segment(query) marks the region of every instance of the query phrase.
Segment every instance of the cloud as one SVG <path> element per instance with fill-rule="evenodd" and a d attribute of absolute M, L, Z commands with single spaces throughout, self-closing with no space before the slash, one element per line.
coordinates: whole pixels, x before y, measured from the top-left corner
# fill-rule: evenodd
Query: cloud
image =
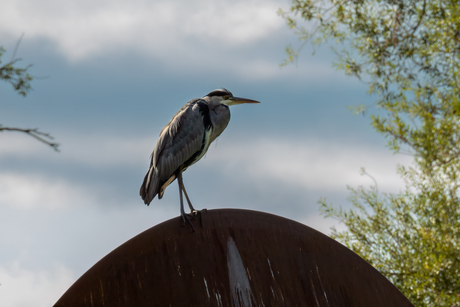
<path fill-rule="evenodd" d="M 338 142 L 327 142 L 316 139 L 301 139 L 260 138 L 254 141 L 236 140 L 229 144 L 223 144 L 211 149 L 213 153 L 208 155 L 209 163 L 207 167 L 220 170 L 227 176 L 234 176 L 235 171 L 242 173 L 246 181 L 257 182 L 272 182 L 267 186 L 271 188 L 274 182 L 279 186 L 288 186 L 296 188 L 331 192 L 344 189 L 346 185 L 354 187 L 361 185 L 369 186 L 374 184 L 369 177 L 360 175 L 360 170 L 363 166 L 377 181 L 381 191 L 396 192 L 405 187 L 404 183 L 395 172 L 397 164 L 409 164 L 412 158 L 400 155 L 394 155 L 388 150 L 382 147 L 370 147 L 363 144 L 346 144 Z"/>
<path fill-rule="evenodd" d="M 150 151 L 152 151 L 156 141 L 155 136 L 139 138 L 119 137 L 120 136 L 94 133 L 90 135 L 80 134 L 62 134 L 59 139 L 62 144 L 60 150 L 62 152 L 56 153 L 47 146 L 24 134 L 5 133 L 1 135 L 3 142 L 9 146 L 0 147 L 0 159 L 9 159 L 13 158 L 21 160 L 30 160 L 31 154 L 37 159 L 42 160 L 75 164 L 98 168 L 112 168 L 118 165 L 128 166 L 139 165 L 141 160 L 148 165 Z"/>
<path fill-rule="evenodd" d="M 410 157 L 395 155 L 383 147 L 355 144 L 345 140 L 333 142 L 315 138 L 297 137 L 283 138 L 276 136 L 269 137 L 241 138 L 230 132 L 213 144 L 204 158 L 185 173 L 185 183 L 194 204 L 198 208 L 240 208 L 264 211 L 300 221 L 319 214 L 316 202 L 323 197 L 336 205 L 348 206 L 346 199 L 349 193 L 346 187 L 370 186 L 374 184 L 371 178 L 359 174 L 362 166 L 377 180 L 379 191 L 396 193 L 404 189 L 404 182 L 396 172 L 397 163 L 410 164 Z M 25 167 L 16 173 L 14 166 L 0 175 L 0 206 L 33 213 L 39 210 L 48 214 L 66 214 L 82 208 L 80 217 L 85 220 L 90 208 L 97 210 L 130 210 L 143 206 L 138 194 L 138 190 L 149 164 L 148 157 L 156 141 L 156 137 L 132 137 L 101 135 L 65 137 L 73 140 L 64 153 L 56 154 L 37 146 L 35 153 L 30 147 L 27 155 L 18 152 L 15 157 L 24 155 L 13 163 Z M 166 190 L 165 199 L 154 201 L 152 210 L 157 213 L 159 208 L 173 209 L 163 219 L 174 216 L 179 203 L 176 182 Z M 313 218 L 305 221 L 324 232 L 330 227 L 329 220 Z M 33 161 L 29 161 L 28 156 L 35 156 Z M 37 169 L 33 164 L 45 166 Z M 6 149 L 0 149 L 0 158 L 3 153 Z M 10 159 L 4 157 L 4 165 Z"/>
<path fill-rule="evenodd" d="M 8 267 L 0 266 L 0 306 L 21 307 L 34 306 L 38 307 L 45 306 L 52 306 L 56 301 L 72 283 L 76 278 L 69 269 L 62 265 L 56 264 L 52 270 L 30 270 L 24 267 L 21 263 L 16 262 Z"/>
<path fill-rule="evenodd" d="M 83 0 L 65 1 L 49 0 L 43 1 L 19 0 L 3 4 L 0 14 L 0 35 L 12 37 L 16 37 L 22 32 L 26 32 L 27 36 L 50 40 L 70 61 L 77 61 L 96 55 L 103 55 L 109 50 L 129 48 L 158 57 L 174 54 L 176 56 L 189 49 L 190 40 L 195 40 L 193 44 L 218 45 L 231 48 L 269 36 L 275 30 L 283 26 L 283 20 L 276 15 L 276 11 L 279 6 L 278 2 L 257 0 L 249 1 L 214 1 L 210 0 L 180 1 L 145 1 L 141 0 L 129 1 L 96 1 Z"/>
<path fill-rule="evenodd" d="M 404 188 L 404 184 L 395 171 L 397 164 L 410 164 L 411 157 L 393 154 L 383 147 L 325 141 L 313 138 L 293 138 L 289 139 L 261 137 L 251 140 L 236 137 L 230 133 L 222 141 L 212 145 L 205 158 L 192 168 L 207 169 L 208 173 L 220 174 L 239 184 L 243 182 L 261 187 L 285 186 L 291 189 L 312 190 L 330 192 L 345 190 L 346 185 L 354 187 L 361 185 L 369 186 L 374 184 L 372 179 L 359 173 L 363 166 L 377 181 L 381 191 L 396 192 Z M 70 140 L 61 154 L 55 154 L 43 145 L 36 142 L 27 142 L 31 145 L 24 151 L 24 144 L 19 142 L 8 147 L 0 149 L 0 158 L 21 157 L 18 163 L 31 155 L 35 156 L 34 164 L 41 160 L 48 161 L 56 173 L 57 166 L 53 167 L 53 163 L 59 163 L 68 167 L 83 168 L 91 172 L 115 171 L 121 175 L 120 171 L 130 169 L 139 171 L 148 168 L 150 154 L 156 141 L 156 136 L 132 138 L 121 136 L 94 134 L 90 136 L 64 136 Z M 50 207 L 58 206 L 62 199 L 73 199 L 77 197 L 84 202 L 94 202 L 95 198 L 106 199 L 105 195 L 93 196 L 93 191 L 115 193 L 114 189 L 104 188 L 109 182 L 92 187 L 75 185 L 70 177 L 62 180 L 61 175 L 56 179 L 49 177 L 44 178 L 30 174 L 20 175 L 9 172 L 0 174 L 0 201 L 12 203 L 20 207 L 29 207 L 34 202 L 46 202 Z M 85 194 L 87 199 L 81 199 Z"/>
<path fill-rule="evenodd" d="M 407 164 L 413 161 L 411 157 L 393 154 L 384 147 L 338 142 L 325 141 L 310 137 L 300 137 L 283 138 L 276 136 L 269 138 L 265 136 L 252 139 L 238 138 L 230 130 L 222 141 L 211 145 L 209 152 L 200 164 L 224 173 L 230 175 L 236 167 L 257 180 L 275 180 L 302 188 L 308 187 L 318 189 L 334 189 L 338 186 L 371 183 L 370 179 L 360 175 L 360 168 L 364 167 L 376 178 L 380 185 L 393 191 L 402 185 L 397 181 L 396 168 L 397 163 Z M 100 134 L 84 135 L 64 135 L 63 139 L 68 141 L 60 154 L 54 154 L 44 145 L 32 140 L 28 140 L 26 135 L 21 140 L 16 136 L 5 134 L 4 139 L 10 146 L 0 148 L 0 158 L 19 157 L 26 159 L 32 155 L 37 159 L 54 160 L 61 160 L 98 169 L 108 169 L 116 167 L 148 167 L 149 156 L 157 140 L 156 136 L 131 137 Z"/>
<path fill-rule="evenodd" d="M 210 40 L 214 42 L 219 42 L 225 46 L 232 46 L 244 44 L 261 38 L 269 36 L 271 32 L 284 24 L 282 20 L 275 14 L 279 4 L 272 1 L 221 1 L 203 0 L 198 3 L 193 4 L 194 8 L 191 13 L 190 7 L 182 6 L 181 15 L 185 17 L 182 27 L 185 34 L 190 34 L 198 38 Z"/>
<path fill-rule="evenodd" d="M 54 210 L 68 206 L 72 207 L 77 205 L 82 206 L 98 202 L 91 196 L 95 194 L 94 190 L 90 191 L 89 187 L 72 185 L 71 178 L 65 180 L 59 177 L 51 178 L 43 174 L 29 174 L 7 173 L 0 173 L 0 205 L 2 205 L 24 210 L 28 210 L 34 208 L 40 208 L 42 211 L 47 210 Z"/>
<path fill-rule="evenodd" d="M 164 75 L 185 76 L 202 79 L 232 76 L 240 80 L 260 82 L 276 78 L 291 83 L 339 80 L 348 84 L 347 79 L 335 72 L 330 63 L 330 59 L 322 60 L 320 53 L 315 59 L 300 57 L 300 67 L 308 67 L 300 70 L 293 65 L 281 69 L 279 65 L 285 57 L 284 47 L 297 39 L 291 30 L 287 28 L 283 19 L 276 14 L 278 8 L 287 4 L 281 0 L 219 1 L 208 0 L 150 1 L 141 0 L 125 1 L 121 0 L 107 1 L 73 0 L 69 1 L 47 0 L 38 2 L 30 0 L 18 0 L 5 3 L 0 11 L 0 39 L 10 52 L 22 32 L 26 33 L 20 48 L 38 49 L 42 52 L 61 55 L 72 65 L 76 66 L 85 62 L 100 64 L 103 59 L 112 62 L 129 63 L 129 58 L 135 58 L 145 67 L 159 71 Z M 310 52 L 307 46 L 304 51 L 307 56 Z"/>

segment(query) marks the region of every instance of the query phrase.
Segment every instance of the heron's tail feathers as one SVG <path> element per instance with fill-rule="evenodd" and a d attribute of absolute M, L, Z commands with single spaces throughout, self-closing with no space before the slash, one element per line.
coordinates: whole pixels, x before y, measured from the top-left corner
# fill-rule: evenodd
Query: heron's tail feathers
<path fill-rule="evenodd" d="M 155 167 L 152 165 L 146 175 L 140 189 L 140 195 L 146 205 L 149 205 L 151 201 L 155 198 L 159 191 L 160 185 L 159 179 L 157 175 L 157 171 Z"/>

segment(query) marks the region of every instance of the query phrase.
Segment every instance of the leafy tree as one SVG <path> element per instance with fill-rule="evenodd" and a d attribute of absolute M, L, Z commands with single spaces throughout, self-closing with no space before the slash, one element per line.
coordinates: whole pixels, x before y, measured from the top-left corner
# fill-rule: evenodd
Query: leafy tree
<path fill-rule="evenodd" d="M 391 281 L 417 306 L 460 306 L 460 201 L 459 197 L 460 173 L 460 2 L 454 0 L 292 0 L 290 12 L 278 11 L 289 26 L 295 30 L 302 43 L 298 49 L 287 47 L 288 58 L 284 64 L 295 61 L 305 43 L 319 44 L 335 42 L 333 49 L 337 56 L 335 66 L 369 85 L 369 93 L 376 97 L 375 107 L 383 109 L 383 115 L 371 115 L 372 127 L 388 139 L 388 147 L 396 153 L 407 153 L 414 157 L 414 165 L 407 167 L 400 166 L 398 170 L 406 183 L 405 191 L 395 194 L 380 193 L 376 185 L 370 188 L 350 188 L 353 209 L 347 210 L 327 204 L 325 199 L 319 200 L 325 216 L 337 218 L 347 226 L 347 231 L 339 232 L 333 229 L 332 236 L 357 253 L 375 267 Z M 359 105 L 353 108 L 356 113 L 368 111 L 368 106 Z"/>
<path fill-rule="evenodd" d="M 31 89 L 30 83 L 34 78 L 27 72 L 31 65 L 29 65 L 23 68 L 16 65 L 21 59 L 15 57 L 21 39 L 19 39 L 15 49 L 11 60 L 2 66 L 2 58 L 6 51 L 1 45 L 0 48 L 0 70 L 0 80 L 10 83 L 18 94 L 25 97 Z M 5 127 L 0 124 L 0 132 L 7 131 L 15 131 L 25 133 L 50 146 L 57 151 L 59 144 L 52 142 L 53 138 L 50 134 L 39 131 L 38 128 L 21 128 Z"/>

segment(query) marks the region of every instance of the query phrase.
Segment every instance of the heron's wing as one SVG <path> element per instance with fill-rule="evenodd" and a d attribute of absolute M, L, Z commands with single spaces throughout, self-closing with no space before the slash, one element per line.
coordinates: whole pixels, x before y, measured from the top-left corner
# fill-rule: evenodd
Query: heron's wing
<path fill-rule="evenodd" d="M 165 188 L 175 179 L 176 171 L 182 171 L 189 166 L 198 160 L 205 147 L 205 140 L 206 130 L 210 128 L 209 107 L 202 99 L 194 99 L 187 103 L 179 110 L 162 130 L 158 141 L 152 154 L 150 168 L 144 180 L 140 193 L 145 202 L 148 203 L 158 194 L 160 199 Z"/>
<path fill-rule="evenodd" d="M 206 113 L 205 108 L 209 112 L 209 108 L 205 102 L 197 99 L 190 102 L 175 115 L 168 125 L 164 128 L 153 154 L 152 161 L 158 170 L 158 175 L 160 179 L 166 181 L 181 167 L 186 168 L 193 162 L 189 160 L 201 152 L 204 146 L 206 128 L 205 127 L 203 117 Z"/>

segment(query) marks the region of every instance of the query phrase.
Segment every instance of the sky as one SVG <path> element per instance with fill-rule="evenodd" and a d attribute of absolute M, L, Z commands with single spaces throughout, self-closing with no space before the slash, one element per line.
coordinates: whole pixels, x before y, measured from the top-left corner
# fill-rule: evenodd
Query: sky
<path fill-rule="evenodd" d="M 176 182 L 167 188 L 162 200 L 155 199 L 148 208 L 137 194 L 149 164 L 149 158 L 162 128 L 182 105 L 217 88 L 226 87 L 236 96 L 260 100 L 260 104 L 231 106 L 232 118 L 226 130 L 210 147 L 205 157 L 184 173 L 184 182 L 195 208 L 236 208 L 263 211 L 291 219 L 328 234 L 332 225 L 344 229 L 337 221 L 321 216 L 317 202 L 322 196 L 337 206 L 349 207 L 347 187 L 372 186 L 373 180 L 359 174 L 362 166 L 375 178 L 381 192 L 398 192 L 405 186 L 396 172 L 397 165 L 411 163 L 408 157 L 393 154 L 385 146 L 386 140 L 374 131 L 367 116 L 353 116 L 346 106 L 372 103 L 377 99 L 366 94 L 367 86 L 331 67 L 335 55 L 325 46 L 316 49 L 315 56 L 307 45 L 295 64 L 281 68 L 287 45 L 300 46 L 293 32 L 276 13 L 279 8 L 288 10 L 290 2 L 283 0 L 167 0 L 94 1 L 86 0 L 16 0 L 3 3 L 0 12 L 0 45 L 7 49 L 3 62 L 10 60 L 18 40 L 24 34 L 16 55 L 22 66 L 33 64 L 29 71 L 35 78 L 32 84 L 33 90 L 24 98 L 18 95 L 8 83 L 0 83 L 0 124 L 11 127 L 36 128 L 51 134 L 60 145 L 60 153 L 26 135 L 15 132 L 0 132 L 0 306 L 50 306 L 90 267 L 119 245 L 150 227 L 179 215 L 179 196 Z"/>

